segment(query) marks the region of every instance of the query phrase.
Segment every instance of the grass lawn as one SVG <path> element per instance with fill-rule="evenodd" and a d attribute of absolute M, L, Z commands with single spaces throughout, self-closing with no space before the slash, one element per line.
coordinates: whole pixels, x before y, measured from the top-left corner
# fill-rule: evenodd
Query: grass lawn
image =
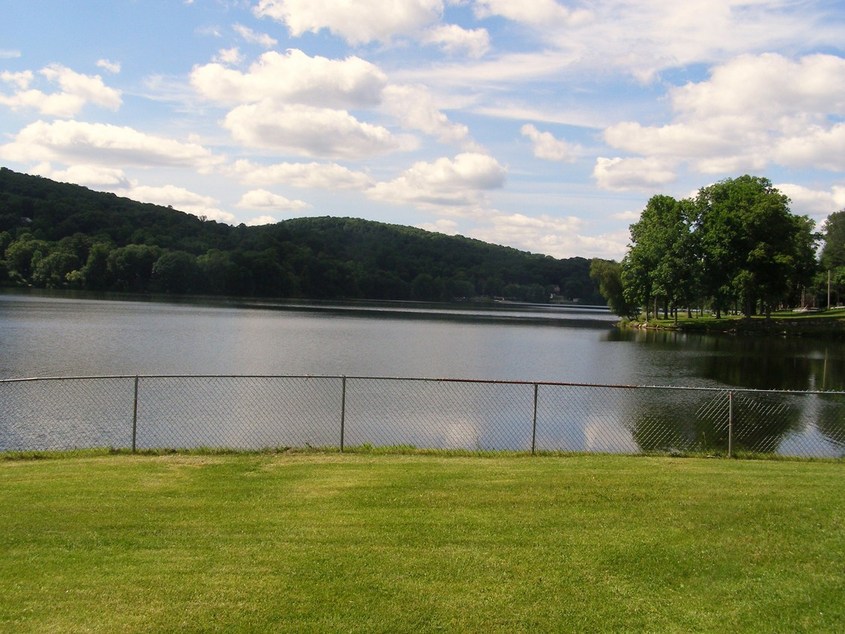
<path fill-rule="evenodd" d="M 758 631 L 762 632 L 845 631 L 845 464 L 838 462 L 712 460 L 703 458 L 591 456 L 557 457 L 337 454 L 316 452 L 297 454 L 197 455 L 72 455 L 42 460 L 0 460 L 0 630 L 12 632 L 283 631 L 299 632 L 536 631 Z"/>
<path fill-rule="evenodd" d="M 761 314 L 748 319 L 740 315 L 724 315 L 718 319 L 713 314 L 699 315 L 689 318 L 683 310 L 679 312 L 677 322 L 673 317 L 661 319 L 662 311 L 647 322 L 651 328 L 676 329 L 691 332 L 738 332 L 757 333 L 766 332 L 780 334 L 823 336 L 845 336 L 845 309 L 837 309 L 803 312 L 790 311 L 774 312 L 769 320 Z"/>

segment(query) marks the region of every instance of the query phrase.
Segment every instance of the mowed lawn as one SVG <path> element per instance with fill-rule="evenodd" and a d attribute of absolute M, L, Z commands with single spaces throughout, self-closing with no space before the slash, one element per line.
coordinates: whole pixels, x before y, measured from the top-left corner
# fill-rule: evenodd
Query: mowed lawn
<path fill-rule="evenodd" d="M 841 462 L 761 461 L 694 458 L 590 456 L 560 457 L 342 454 L 316 452 L 296 454 L 200 455 L 71 455 L 41 460 L 0 460 L 0 630 L 11 632 L 286 631 L 294 632 L 735 631 L 784 632 L 845 631 L 845 465 Z"/>

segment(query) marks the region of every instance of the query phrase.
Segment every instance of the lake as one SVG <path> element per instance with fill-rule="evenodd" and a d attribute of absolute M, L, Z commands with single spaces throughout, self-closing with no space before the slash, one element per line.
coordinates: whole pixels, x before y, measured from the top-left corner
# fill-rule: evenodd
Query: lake
<path fill-rule="evenodd" d="M 136 298 L 91 299 L 65 294 L 0 292 L 0 378 L 96 376 L 103 379 L 6 382 L 0 385 L 0 449 L 61 449 L 92 446 L 135 448 L 399 445 L 446 448 L 633 452 L 737 449 L 814 456 L 841 456 L 845 450 L 844 399 L 838 395 L 726 392 L 722 388 L 768 388 L 792 390 L 842 390 L 845 366 L 842 343 L 819 340 L 695 335 L 619 330 L 606 308 L 498 305 L 485 307 L 390 303 L 315 303 L 242 301 L 147 301 Z M 682 386 L 695 389 L 624 388 L 603 386 Z M 418 381 L 414 379 L 477 379 L 473 382 Z M 221 375 L 204 378 L 162 375 Z M 139 381 L 119 375 L 145 375 Z"/>
<path fill-rule="evenodd" d="M 817 339 L 691 335 L 666 332 L 621 331 L 615 328 L 616 317 L 601 309 L 543 306 L 445 307 L 403 303 L 306 304 L 293 302 L 191 301 L 183 303 L 126 299 L 88 299 L 65 294 L 0 292 L 0 378 L 44 376 L 146 374 L 291 374 L 458 378 L 638 385 L 670 385 L 802 390 L 842 390 L 845 386 L 845 344 Z"/>

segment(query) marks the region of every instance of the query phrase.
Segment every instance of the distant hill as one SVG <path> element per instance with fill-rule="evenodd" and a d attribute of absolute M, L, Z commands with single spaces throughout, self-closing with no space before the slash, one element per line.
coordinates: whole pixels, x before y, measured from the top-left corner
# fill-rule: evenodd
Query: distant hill
<path fill-rule="evenodd" d="M 449 236 L 413 228 L 351 218 L 323 217 L 301 218 L 258 227 L 232 226 L 171 209 L 0 168 L 0 284 L 52 288 L 327 299 L 381 299 L 447 301 L 461 299 L 502 297 L 519 301 L 548 302 L 550 298 L 594 304 L 604 303 L 589 275 L 589 259 L 579 258 L 558 259 L 458 236 Z"/>

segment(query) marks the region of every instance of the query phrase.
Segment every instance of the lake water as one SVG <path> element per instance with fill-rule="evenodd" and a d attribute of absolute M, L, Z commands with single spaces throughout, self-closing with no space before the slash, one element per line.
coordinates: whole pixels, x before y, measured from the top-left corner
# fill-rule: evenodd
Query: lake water
<path fill-rule="evenodd" d="M 845 376 L 845 346 L 840 342 L 795 338 L 711 336 L 617 330 L 614 317 L 604 309 L 538 306 L 436 307 L 420 304 L 309 304 L 262 302 L 174 302 L 82 298 L 66 295 L 0 293 L 0 378 L 145 375 L 133 400 L 133 379 L 0 383 L 0 449 L 43 449 L 88 446 L 190 447 L 207 446 L 245 447 L 362 444 L 460 448 L 574 450 L 579 451 L 726 450 L 731 407 L 735 407 L 734 447 L 751 451 L 778 451 L 792 455 L 841 456 L 845 450 L 845 400 L 842 396 L 739 393 L 731 406 L 728 393 L 711 390 L 621 389 L 595 386 L 668 386 L 797 390 L 842 390 Z M 579 386 L 367 380 L 354 377 L 437 378 L 591 384 Z M 266 378 L 159 378 L 155 375 L 261 375 Z M 322 377 L 275 379 L 278 375 Z"/>
<path fill-rule="evenodd" d="M 613 326 L 617 319 L 607 311 L 583 308 L 497 306 L 495 310 L 440 308 L 424 305 L 396 304 L 196 303 L 170 303 L 130 300 L 99 300 L 37 294 L 0 293 L 0 378 L 43 376 L 142 374 L 294 374 L 464 378 L 639 385 L 718 386 L 800 390 L 845 388 L 845 344 L 815 339 L 686 335 L 673 333 L 620 331 Z"/>

